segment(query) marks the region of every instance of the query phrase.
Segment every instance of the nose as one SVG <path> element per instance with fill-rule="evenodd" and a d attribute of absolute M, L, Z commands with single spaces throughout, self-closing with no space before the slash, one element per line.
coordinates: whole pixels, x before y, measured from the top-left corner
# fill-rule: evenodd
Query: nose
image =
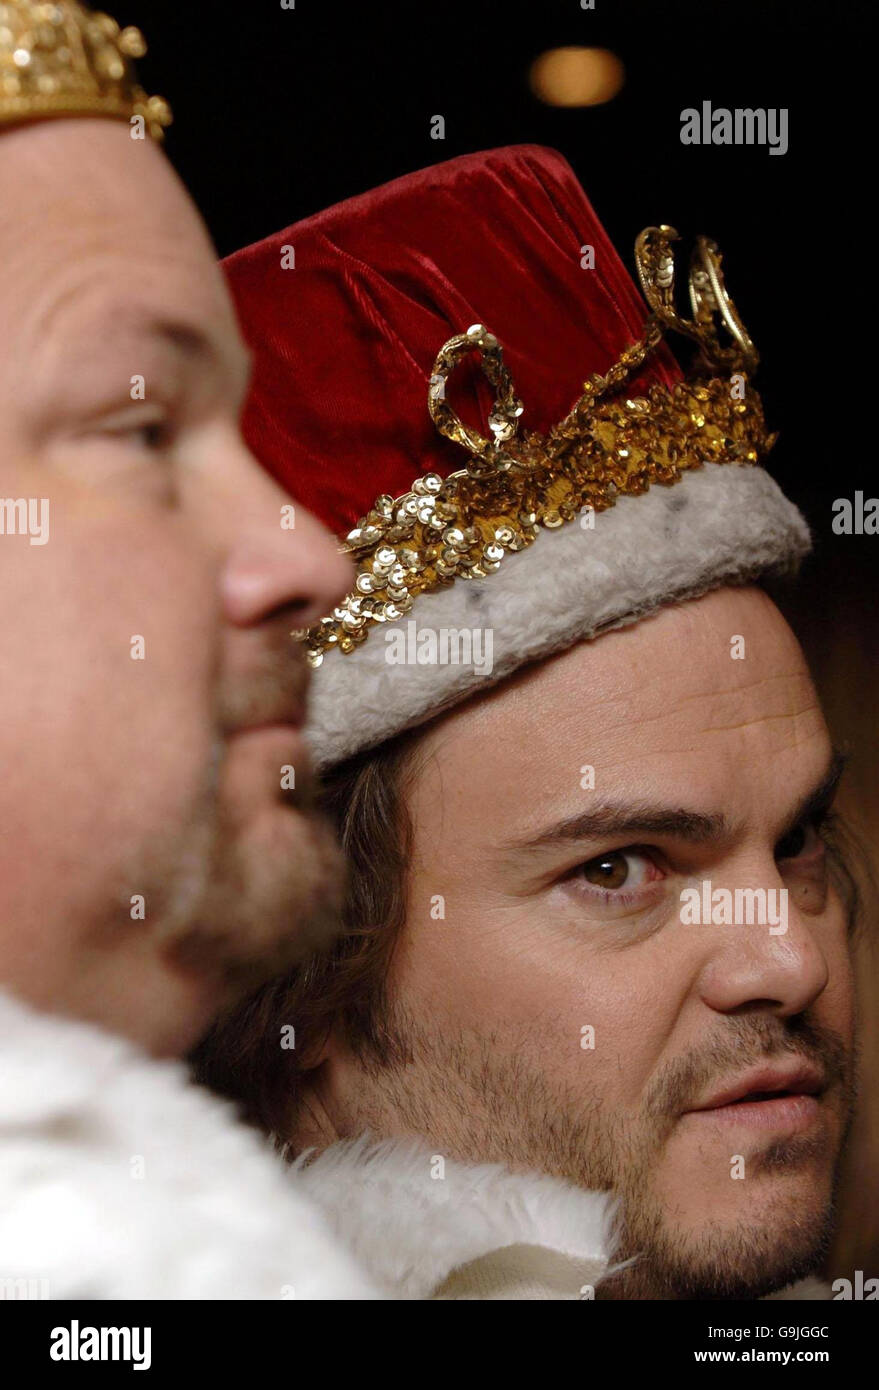
<path fill-rule="evenodd" d="M 248 472 L 247 504 L 238 504 L 222 579 L 222 599 L 226 618 L 232 625 L 246 627 L 259 624 L 280 611 L 285 611 L 294 627 L 309 627 L 331 611 L 353 584 L 353 566 L 347 557 L 339 552 L 337 540 L 303 507 L 298 505 L 254 461 Z"/>
<path fill-rule="evenodd" d="M 701 926 L 698 930 L 711 933 L 712 951 L 702 971 L 701 990 L 704 1001 L 719 1013 L 737 1013 L 758 1008 L 781 1017 L 791 1017 L 808 1009 L 823 992 L 829 981 L 828 961 L 816 935 L 816 919 L 804 916 L 794 905 L 794 894 L 786 899 L 786 931 L 779 931 L 780 923 L 765 924 L 747 921 L 743 924 Z M 775 890 L 775 903 L 779 908 L 783 900 L 778 896 L 785 886 L 774 864 L 760 879 L 762 888 Z"/>

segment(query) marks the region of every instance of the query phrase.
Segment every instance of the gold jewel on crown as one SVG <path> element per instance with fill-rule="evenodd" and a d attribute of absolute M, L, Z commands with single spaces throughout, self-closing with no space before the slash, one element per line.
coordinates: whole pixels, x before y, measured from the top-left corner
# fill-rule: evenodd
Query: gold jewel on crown
<path fill-rule="evenodd" d="M 55 0 L 52 4 L 35 0 L 0 0 L 0 127 L 53 117 L 96 115 L 129 120 L 134 116 L 141 117 L 149 134 L 159 141 L 172 119 L 169 105 L 160 97 L 149 97 L 137 82 L 132 60 L 146 54 L 146 44 L 140 31 L 131 25 L 123 30 L 111 16 L 90 10 L 73 0 Z"/>
<path fill-rule="evenodd" d="M 356 585 L 338 608 L 312 628 L 293 634 L 305 642 L 310 663 L 316 667 L 333 647 L 347 654 L 366 639 L 373 626 L 402 618 L 420 593 L 437 591 L 458 579 L 481 578 L 497 570 L 506 555 L 530 546 L 542 528 L 557 529 L 591 507 L 596 513 L 613 505 L 618 495 L 644 493 L 652 483 L 671 485 L 704 462 L 755 465 L 766 455 L 776 438 L 766 432 L 760 398 L 747 381 L 759 358 L 723 283 L 720 252 L 712 241 L 699 237 L 688 274 L 692 319 L 681 318 L 674 304 L 674 229 L 664 225 L 642 231 L 635 244 L 638 272 L 650 311 L 642 338 L 629 346 L 605 376 L 592 375 L 571 412 L 545 435 L 517 433 L 523 409 L 505 365 L 501 345 L 482 323 L 445 342 L 435 361 L 428 391 L 428 407 L 437 429 L 468 451 L 468 465 L 444 479 L 434 472 L 421 476 L 400 498 L 382 494 L 341 545 L 356 560 Z M 462 357 L 476 350 L 497 397 L 489 421 L 490 441 L 459 419 L 446 399 L 446 381 Z M 623 389 L 670 328 L 694 340 L 700 351 L 690 376 L 668 390 L 654 383 L 644 395 L 629 396 Z"/>

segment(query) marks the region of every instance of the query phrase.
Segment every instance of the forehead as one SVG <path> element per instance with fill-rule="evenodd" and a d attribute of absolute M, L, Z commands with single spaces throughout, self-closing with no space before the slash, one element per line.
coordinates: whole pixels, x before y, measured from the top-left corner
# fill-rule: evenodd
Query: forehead
<path fill-rule="evenodd" d="M 773 816 L 786 797 L 794 798 L 824 772 L 830 746 L 818 701 L 797 641 L 770 599 L 758 589 L 726 589 L 665 610 L 630 627 L 611 632 L 527 670 L 435 723 L 423 737 L 412 805 L 416 823 L 437 827 L 437 810 L 454 811 L 445 824 L 469 822 L 475 841 L 527 835 L 551 817 L 582 811 L 590 792 L 581 786 L 582 768 L 594 768 L 595 794 L 619 793 L 659 802 L 672 800 L 708 814 L 721 810 L 747 821 Z"/>
<path fill-rule="evenodd" d="M 99 119 L 47 121 L 0 135 L 0 178 L 6 194 L 0 214 L 0 306 L 15 317 L 20 350 L 68 315 L 83 323 L 118 299 L 135 296 L 161 313 L 183 306 L 192 314 L 226 332 L 234 325 L 234 316 L 216 258 L 200 218 L 166 159 L 151 141 L 132 141 L 126 123 Z"/>

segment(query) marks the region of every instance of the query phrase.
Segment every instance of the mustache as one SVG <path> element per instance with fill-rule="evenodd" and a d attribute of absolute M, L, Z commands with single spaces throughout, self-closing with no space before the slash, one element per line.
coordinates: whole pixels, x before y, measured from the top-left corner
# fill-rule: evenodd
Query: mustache
<path fill-rule="evenodd" d="M 834 1031 L 803 1015 L 784 1020 L 774 1017 L 729 1018 L 722 1034 L 684 1056 L 669 1063 L 650 1088 L 646 1104 L 647 1115 L 658 1122 L 671 1122 L 694 1103 L 710 1084 L 741 1073 L 761 1062 L 793 1057 L 814 1064 L 826 1075 L 827 1086 L 841 1085 L 850 1103 L 854 1100 L 854 1053 Z"/>
<path fill-rule="evenodd" d="M 273 626 L 258 633 L 242 634 L 236 646 L 236 654 L 221 673 L 217 693 L 217 720 L 224 733 L 268 723 L 301 722 L 305 719 L 311 675 L 303 646 L 292 637 L 289 619 L 276 621 Z"/>

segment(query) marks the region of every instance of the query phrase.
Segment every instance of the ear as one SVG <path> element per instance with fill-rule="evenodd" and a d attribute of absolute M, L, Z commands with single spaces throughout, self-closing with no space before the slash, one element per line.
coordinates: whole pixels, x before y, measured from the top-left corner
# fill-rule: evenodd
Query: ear
<path fill-rule="evenodd" d="M 322 1150 L 338 1141 L 342 1137 L 332 1118 L 336 1111 L 335 1098 L 340 1064 L 344 1056 L 351 1055 L 333 1027 L 322 1042 L 313 1044 L 299 1066 L 299 1089 L 295 1107 L 285 1128 L 285 1136 L 294 1154 L 313 1147 Z"/>
<path fill-rule="evenodd" d="M 305 1046 L 300 1056 L 300 1073 L 303 1077 L 311 1079 L 311 1074 L 328 1066 L 332 1068 L 348 1051 L 334 1022 L 321 1038 L 313 1040 Z"/>

